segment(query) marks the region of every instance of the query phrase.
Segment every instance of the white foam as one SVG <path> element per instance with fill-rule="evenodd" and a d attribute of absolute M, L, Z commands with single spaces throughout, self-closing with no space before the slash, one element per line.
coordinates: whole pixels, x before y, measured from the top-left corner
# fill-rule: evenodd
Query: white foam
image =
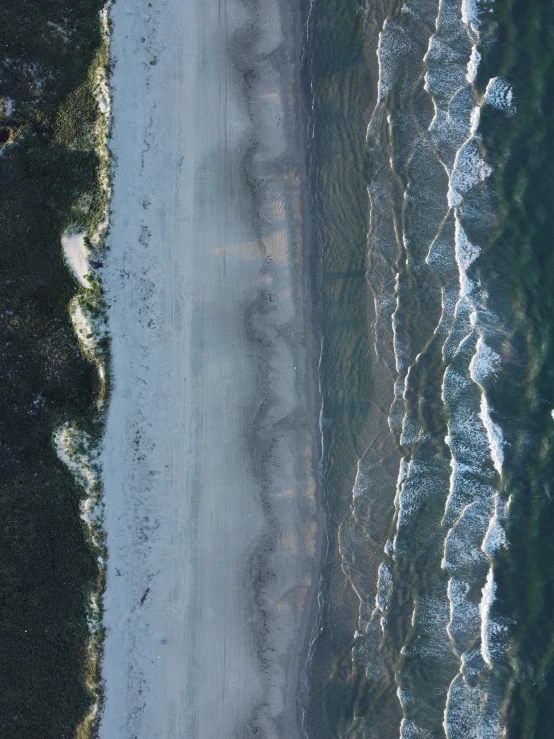
<path fill-rule="evenodd" d="M 460 290 L 460 296 L 467 298 L 470 296 L 473 290 L 473 283 L 467 276 L 467 270 L 470 266 L 478 257 L 480 253 L 480 248 L 470 242 L 457 216 L 456 218 L 455 225 L 455 257 L 459 268 Z"/>
<path fill-rule="evenodd" d="M 404 29 L 398 24 L 386 19 L 380 33 L 376 52 L 377 54 L 379 71 L 377 100 L 381 103 L 392 89 L 396 79 L 395 71 L 401 52 L 405 45 L 401 37 L 403 33 Z"/>
<path fill-rule="evenodd" d="M 479 128 L 481 110 L 480 106 L 475 106 L 472 111 L 470 118 L 470 132 L 472 136 L 477 136 L 478 126 Z"/>
<path fill-rule="evenodd" d="M 502 652 L 490 614 L 496 588 L 491 569 L 480 595 L 478 591 L 499 547 L 507 545 L 503 525 L 507 512 L 496 486 L 504 459 L 504 441 L 500 427 L 492 419 L 486 393 L 501 365 L 501 357 L 488 346 L 480 333 L 479 319 L 486 310 L 486 296 L 480 285 L 478 270 L 471 269 L 481 253 L 479 245 L 469 240 L 465 218 L 479 209 L 478 199 L 493 168 L 485 159 L 479 131 L 481 108 L 485 102 L 507 111 L 513 104 L 513 94 L 508 83 L 489 83 L 484 99 L 475 86 L 482 57 L 479 45 L 479 20 L 488 0 L 439 0 L 434 32 L 429 38 L 424 60 L 424 85 L 434 109 L 427 139 L 431 156 L 438 157 L 448 178 L 448 191 L 435 194 L 445 214 L 429 244 L 425 261 L 435 271 L 440 283 L 443 308 L 434 332 L 448 366 L 443 376 L 442 397 L 448 416 L 448 433 L 445 440 L 450 449 L 450 481 L 445 491 L 444 469 L 420 464 L 418 446 L 426 437 L 414 414 L 406 412 L 406 396 L 412 356 L 406 352 L 403 289 L 409 289 L 403 275 L 395 274 L 394 307 L 387 307 L 392 320 L 393 346 L 398 376 L 389 421 L 403 446 L 411 447 L 409 460 L 401 460 L 396 489 L 396 533 L 384 550 L 393 560 L 408 555 L 406 525 L 413 526 L 413 515 L 432 495 L 439 494 L 444 501 L 442 566 L 448 577 L 447 599 L 442 586 L 427 609 L 414 598 L 413 629 L 400 651 L 405 658 L 459 659 L 460 671 L 449 687 L 444 719 L 445 733 L 449 739 L 490 739 L 501 736 L 500 714 L 491 697 L 491 671 L 485 667 Z M 410 78 L 400 73 L 411 28 L 405 17 L 385 22 L 378 44 L 379 75 L 378 104 L 384 131 L 383 99 L 390 93 L 410 84 Z M 383 619 L 390 606 L 393 587 L 390 559 L 379 566 L 374 614 Z M 399 731 L 403 739 L 425 736 L 426 719 L 412 717 L 411 711 L 404 714 Z M 413 699 L 402 684 L 397 694 L 403 710 Z M 388 117 L 389 135 L 394 135 L 393 126 L 407 127 L 397 114 Z M 415 263 L 419 244 L 409 231 Z M 403 147 L 396 164 L 409 157 L 408 144 Z M 383 166 L 388 173 L 394 166 L 383 157 Z M 414 196 L 404 192 L 404 200 L 412 202 Z M 443 602 L 440 618 L 433 612 Z M 467 212 L 460 208 L 471 198 Z M 403 230 L 402 239 L 406 248 L 407 235 Z"/>
<path fill-rule="evenodd" d="M 407 477 L 408 473 L 408 461 L 406 458 L 402 458 L 399 465 L 399 469 L 396 486 L 396 491 L 394 503 L 397 508 L 399 503 L 400 494 L 403 483 Z"/>
<path fill-rule="evenodd" d="M 463 674 L 459 673 L 453 680 L 449 688 L 444 715 L 443 728 L 447 739 L 500 739 L 505 736 L 505 730 L 500 726 L 496 711 L 491 716 L 487 701 L 487 695 L 486 688 L 468 683 L 465 679 Z"/>
<path fill-rule="evenodd" d="M 482 590 L 482 597 L 479 606 L 479 611 L 481 619 L 481 653 L 484 661 L 490 667 L 492 666 L 490 648 L 490 611 L 495 598 L 496 588 L 492 567 L 488 571 L 485 585 Z"/>
<path fill-rule="evenodd" d="M 396 295 L 394 312 L 392 314 L 393 347 L 395 359 L 396 370 L 399 374 L 403 372 L 404 363 L 402 343 L 398 335 L 398 329 L 399 325 L 398 320 L 398 314 L 400 307 L 400 291 L 401 287 L 400 282 L 400 274 L 398 271 L 395 276 L 395 295 Z"/>
<path fill-rule="evenodd" d="M 505 506 L 498 493 L 494 493 L 494 511 L 490 518 L 488 527 L 481 547 L 483 551 L 491 560 L 502 547 L 507 547 L 506 535 L 502 525 L 507 513 L 507 506 Z"/>
<path fill-rule="evenodd" d="M 388 608 L 393 589 L 393 580 L 389 564 L 384 562 L 379 565 L 377 582 L 376 609 L 383 614 Z"/>
<path fill-rule="evenodd" d="M 493 107 L 508 114 L 512 114 L 516 112 L 516 106 L 514 101 L 513 88 L 507 80 L 499 77 L 494 77 L 489 80 L 486 88 L 484 97 L 486 102 Z"/>
<path fill-rule="evenodd" d="M 430 465 L 425 465 L 421 462 L 412 461 L 408 465 L 408 473 L 397 492 L 395 503 L 397 510 L 397 534 L 395 538 L 395 552 L 397 538 L 400 528 L 407 525 L 411 517 L 420 507 L 423 502 L 431 496 L 442 492 L 442 487 L 439 479 L 435 474 L 434 468 Z"/>
<path fill-rule="evenodd" d="M 451 454 L 450 464 L 451 470 L 449 481 L 449 491 L 445 503 L 444 512 L 441 525 L 452 519 L 455 509 L 458 507 L 455 498 L 458 486 L 458 482 L 463 474 L 472 471 L 472 467 L 470 465 L 460 462 Z M 448 435 L 444 440 L 451 448 L 451 439 Z M 442 561 L 445 562 L 446 554 Z"/>
<path fill-rule="evenodd" d="M 352 498 L 354 502 L 359 498 L 364 496 L 367 492 L 369 484 L 369 481 L 367 475 L 362 468 L 361 460 L 359 460 L 357 466 L 357 471 L 355 481 L 353 487 L 352 494 Z"/>
<path fill-rule="evenodd" d="M 397 689 L 397 696 L 403 710 L 409 705 L 414 702 L 412 697 L 405 688 L 404 689 L 400 685 Z"/>
<path fill-rule="evenodd" d="M 470 375 L 473 381 L 484 389 L 485 384 L 487 379 L 496 374 L 501 361 L 500 356 L 489 347 L 485 342 L 481 335 L 477 341 L 475 353 L 470 362 Z"/>
<path fill-rule="evenodd" d="M 404 416 L 402 426 L 402 431 L 400 441 L 401 444 L 405 446 L 413 446 L 417 441 L 422 441 L 424 437 L 424 430 L 418 422 L 408 416 Z"/>
<path fill-rule="evenodd" d="M 390 429 L 393 433 L 402 432 L 405 414 L 405 409 L 404 396 L 406 387 L 405 384 L 405 377 L 399 376 L 394 384 L 394 398 L 389 411 L 388 420 L 388 424 Z"/>
<path fill-rule="evenodd" d="M 403 645 L 401 652 L 404 656 L 433 657 L 449 658 L 450 648 L 447 638 L 446 629 L 449 619 L 449 603 L 442 593 L 440 597 L 431 595 L 419 597 L 412 616 L 412 625 L 417 631 L 417 637 L 410 640 L 409 645 Z"/>
<path fill-rule="evenodd" d="M 498 474 L 502 476 L 502 470 L 504 459 L 504 440 L 502 431 L 499 425 L 494 422 L 491 417 L 489 404 L 485 394 L 483 392 L 481 399 L 480 411 L 479 416 L 486 431 L 490 452 L 494 467 Z"/>
<path fill-rule="evenodd" d="M 462 290 L 459 289 L 454 312 L 454 319 L 447 338 L 442 348 L 442 353 L 445 360 L 453 358 L 463 347 L 466 341 L 469 341 L 472 335 L 475 322 L 475 311 L 471 299 L 474 289 L 474 283 L 468 278 L 466 272 L 459 276 L 459 284 L 463 286 Z"/>
<path fill-rule="evenodd" d="M 443 402 L 454 402 L 468 386 L 468 382 L 465 377 L 450 366 L 445 371 L 442 384 L 441 395 Z M 448 438 L 447 438 L 445 443 L 449 443 Z"/>
<path fill-rule="evenodd" d="M 455 291 L 451 289 L 446 289 L 441 287 L 441 312 L 439 320 L 433 334 L 438 337 L 442 337 L 444 341 L 448 335 L 452 324 L 457 297 Z"/>
<path fill-rule="evenodd" d="M 478 21 L 478 4 L 477 0 L 462 0 L 461 11 L 461 15 L 463 23 L 467 26 L 475 26 Z"/>
<path fill-rule="evenodd" d="M 447 593 L 449 602 L 450 617 L 446 629 L 449 637 L 454 645 L 455 649 L 460 653 L 464 652 L 466 645 L 470 644 L 478 634 L 480 622 L 478 606 L 467 598 L 470 591 L 470 585 L 465 581 L 452 577 L 448 581 Z"/>
<path fill-rule="evenodd" d="M 470 58 L 468 62 L 467 67 L 466 79 L 469 84 L 473 84 L 475 82 L 478 70 L 478 67 L 481 60 L 481 55 L 478 50 L 476 45 L 473 44 Z"/>
<path fill-rule="evenodd" d="M 449 531 L 444 544 L 444 555 L 441 564 L 442 568 L 454 575 L 459 571 L 465 570 L 483 560 L 483 553 L 481 548 L 482 532 L 488 519 L 483 510 L 482 502 L 472 501 L 463 508 L 455 525 Z"/>
<path fill-rule="evenodd" d="M 492 172 L 492 167 L 485 162 L 481 155 L 476 139 L 472 135 L 458 151 L 455 159 L 453 172 L 450 179 L 448 195 L 448 201 L 449 207 L 453 208 L 458 207 L 461 203 L 465 194 L 472 188 L 480 182 L 486 179 Z"/>
<path fill-rule="evenodd" d="M 428 732 L 422 728 L 417 726 L 413 721 L 403 718 L 400 725 L 400 739 L 430 739 L 430 736 Z"/>
<path fill-rule="evenodd" d="M 480 248 L 470 242 L 460 222 L 456 217 L 455 228 L 455 257 L 461 272 L 465 272 L 469 267 L 478 257 L 480 253 Z"/>
<path fill-rule="evenodd" d="M 387 18 L 383 24 L 383 28 L 379 35 L 376 53 L 378 61 L 378 67 L 379 71 L 378 78 L 378 85 L 377 98 L 380 103 L 390 91 L 392 87 L 392 81 L 384 78 L 383 59 L 384 36 L 388 22 L 389 22 Z"/>

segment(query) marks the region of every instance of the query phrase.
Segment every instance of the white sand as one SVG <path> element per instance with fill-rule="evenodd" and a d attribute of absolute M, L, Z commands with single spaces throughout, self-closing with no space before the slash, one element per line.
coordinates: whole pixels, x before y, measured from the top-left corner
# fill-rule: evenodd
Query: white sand
<path fill-rule="evenodd" d="M 87 276 L 90 271 L 88 260 L 89 258 L 89 253 L 85 243 L 85 232 L 81 233 L 67 233 L 62 236 L 62 246 L 66 262 L 77 280 L 84 287 L 89 288 L 90 286 Z"/>
<path fill-rule="evenodd" d="M 112 11 L 115 66 L 112 94 L 114 121 L 112 148 L 116 157 L 109 252 L 104 273 L 110 307 L 114 383 L 103 456 L 109 563 L 105 601 L 106 649 L 103 667 L 107 699 L 100 730 L 101 739 L 224 739 L 228 737 L 299 737 L 296 697 L 314 589 L 318 548 L 313 475 L 316 421 L 306 272 L 301 234 L 301 162 L 297 94 L 299 22 L 281 0 L 259 0 L 254 8 L 237 0 L 138 0 L 118 0 Z"/>

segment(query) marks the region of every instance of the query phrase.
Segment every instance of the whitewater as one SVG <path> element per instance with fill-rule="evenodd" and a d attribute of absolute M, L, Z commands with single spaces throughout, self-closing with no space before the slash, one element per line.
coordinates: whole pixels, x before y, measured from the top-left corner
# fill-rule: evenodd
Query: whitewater
<path fill-rule="evenodd" d="M 388 357 L 395 376 L 388 416 L 389 444 L 396 449 L 398 465 L 389 529 L 380 563 L 376 557 L 369 564 L 374 575 L 373 586 L 355 563 L 351 548 L 342 546 L 343 567 L 359 599 L 359 615 L 352 648 L 353 670 L 363 669 L 376 697 L 387 681 L 396 695 L 400 738 L 445 736 L 449 739 L 504 737 L 507 682 L 502 676 L 510 625 L 495 615 L 495 556 L 507 544 L 504 528 L 510 505 L 503 488 L 504 439 L 501 420 L 490 401 L 490 390 L 503 371 L 499 347 L 504 337 L 501 318 L 492 312 L 478 270 L 480 254 L 495 221 L 489 182 L 495 165 L 485 150 L 479 131 L 482 106 L 492 106 L 510 117 L 517 110 L 510 82 L 498 77 L 483 81 L 479 77 L 482 44 L 491 38 L 486 16 L 492 4 L 453 0 L 408 0 L 397 15 L 386 19 L 379 33 L 377 102 L 366 133 L 371 172 L 369 185 L 368 282 L 376 312 L 371 331 L 377 357 Z M 370 483 L 378 456 L 371 446 L 360 459 L 352 500 L 352 522 L 360 526 L 377 493 Z M 364 737 L 379 736 L 379 720 L 357 718 Z M 353 532 L 342 531 L 344 543 Z"/>

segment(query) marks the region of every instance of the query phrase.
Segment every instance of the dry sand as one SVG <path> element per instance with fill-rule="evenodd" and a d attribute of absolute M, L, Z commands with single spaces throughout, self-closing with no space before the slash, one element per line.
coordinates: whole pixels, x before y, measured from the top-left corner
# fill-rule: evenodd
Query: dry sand
<path fill-rule="evenodd" d="M 299 737 L 296 694 L 314 599 L 320 538 L 315 498 L 316 432 L 312 326 L 303 211 L 305 198 L 299 94 L 300 19 L 286 0 L 117 0 L 112 10 L 115 71 L 112 79 L 114 178 L 109 252 L 104 271 L 112 336 L 113 390 L 103 453 L 106 526 L 109 556 L 105 612 L 107 632 L 103 669 L 107 696 L 100 729 L 100 739 L 223 739 L 227 737 Z"/>

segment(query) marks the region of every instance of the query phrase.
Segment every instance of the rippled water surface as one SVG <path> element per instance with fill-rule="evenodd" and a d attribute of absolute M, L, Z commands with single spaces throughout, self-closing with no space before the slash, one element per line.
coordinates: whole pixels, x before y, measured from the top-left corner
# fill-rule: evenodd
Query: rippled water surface
<path fill-rule="evenodd" d="M 529 737 L 554 735 L 554 718 L 548 697 L 553 677 L 551 491 L 553 414 L 552 307 L 553 81 L 553 3 L 536 1 L 415 0 L 378 4 L 313 0 L 308 35 L 313 96 L 312 185 L 321 253 L 323 442 L 329 549 L 322 577 L 320 619 L 311 650 L 304 703 L 306 734 L 315 737 Z"/>

